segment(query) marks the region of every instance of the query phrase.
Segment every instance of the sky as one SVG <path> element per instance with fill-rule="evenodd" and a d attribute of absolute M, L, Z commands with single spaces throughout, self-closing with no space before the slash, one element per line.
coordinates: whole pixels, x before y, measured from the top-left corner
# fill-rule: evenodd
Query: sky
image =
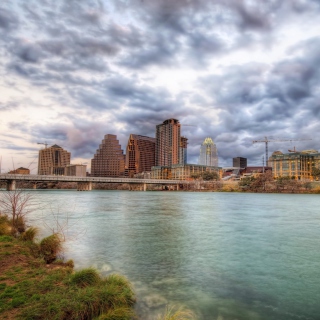
<path fill-rule="evenodd" d="M 43 0 L 1 0 L 0 5 L 0 156 L 2 174 L 20 166 L 31 168 L 32 174 L 37 172 L 38 151 L 45 146 L 37 143 L 57 144 L 71 152 L 71 163 L 87 164 L 89 170 L 91 160 L 105 134 L 116 134 L 124 152 L 130 133 L 154 137 L 156 125 L 170 118 L 178 119 L 182 125 L 182 134 L 188 138 L 188 163 L 197 163 L 201 144 L 206 137 L 211 137 L 217 145 L 220 167 L 232 166 L 232 157 L 248 157 L 248 165 L 261 165 L 265 150 L 265 143 L 252 143 L 253 140 L 269 139 L 278 141 L 269 143 L 269 157 L 273 151 L 280 150 L 285 153 L 290 149 L 320 149 L 318 134 L 320 130 L 320 0 L 266 0 L 262 1 L 230 0 Z"/>

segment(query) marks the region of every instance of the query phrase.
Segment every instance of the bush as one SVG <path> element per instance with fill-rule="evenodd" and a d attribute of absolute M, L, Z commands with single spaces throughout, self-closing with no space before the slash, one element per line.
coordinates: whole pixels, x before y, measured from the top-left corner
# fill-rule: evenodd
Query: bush
<path fill-rule="evenodd" d="M 61 238 L 59 234 L 54 234 L 50 236 L 43 239 L 40 243 L 40 252 L 43 256 L 45 261 L 49 264 L 56 260 L 57 256 L 62 252 L 62 242 Z"/>
<path fill-rule="evenodd" d="M 10 235 L 11 233 L 11 229 L 10 227 L 8 218 L 4 215 L 0 215 L 0 236 L 3 235 Z"/>
<path fill-rule="evenodd" d="M 98 273 L 95 269 L 91 268 L 87 268 L 80 271 L 78 271 L 71 276 L 71 283 L 72 283 L 80 287 L 85 287 L 90 285 L 94 285 L 100 282 L 101 281 L 100 277 Z"/>
<path fill-rule="evenodd" d="M 35 238 L 38 234 L 39 233 L 39 229 L 35 227 L 30 227 L 30 228 L 26 230 L 26 231 L 21 234 L 21 240 L 25 241 L 29 241 L 33 242 Z"/>

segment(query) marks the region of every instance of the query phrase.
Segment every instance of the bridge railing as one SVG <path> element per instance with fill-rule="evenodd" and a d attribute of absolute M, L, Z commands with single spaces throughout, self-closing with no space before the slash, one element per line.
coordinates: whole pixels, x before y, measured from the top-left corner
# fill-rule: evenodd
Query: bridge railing
<path fill-rule="evenodd" d="M 105 183 L 128 183 L 145 184 L 143 183 L 150 184 L 182 184 L 189 183 L 189 181 L 179 180 L 154 179 L 149 179 L 127 178 L 102 177 L 82 177 L 70 176 L 48 175 L 34 175 L 12 174 L 0 174 L 0 181 L 3 180 L 8 181 L 6 180 L 25 181 L 30 181 L 37 182 L 35 181 L 65 182 L 87 182 L 100 183 L 98 182 Z"/>

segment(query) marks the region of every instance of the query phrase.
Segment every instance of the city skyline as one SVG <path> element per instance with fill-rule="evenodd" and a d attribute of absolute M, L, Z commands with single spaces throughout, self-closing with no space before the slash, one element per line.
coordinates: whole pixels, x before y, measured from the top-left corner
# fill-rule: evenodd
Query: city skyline
<path fill-rule="evenodd" d="M 205 137 L 213 137 L 219 151 L 219 166 L 230 166 L 234 157 L 246 157 L 251 165 L 261 165 L 264 154 L 264 144 L 252 144 L 252 140 L 260 140 L 266 137 L 313 140 L 273 143 L 269 145 L 270 154 L 278 149 L 285 153 L 288 149 L 320 149 L 319 142 L 314 136 L 320 128 L 319 82 L 320 32 L 320 3 L 312 0 L 305 1 L 295 0 L 280 3 L 270 0 L 255 4 L 246 0 L 178 1 L 110 1 L 72 2 L 58 1 L 54 3 L 14 0 L 0 3 L 0 87 L 1 91 L 0 106 L 0 151 L 2 172 L 29 165 L 33 173 L 37 172 L 38 143 L 56 144 L 71 152 L 74 163 L 89 163 L 103 136 L 108 133 L 116 134 L 123 149 L 131 133 L 155 138 L 155 126 L 169 118 L 180 119 L 181 135 L 188 138 L 188 163 L 197 163 L 199 148 Z"/>

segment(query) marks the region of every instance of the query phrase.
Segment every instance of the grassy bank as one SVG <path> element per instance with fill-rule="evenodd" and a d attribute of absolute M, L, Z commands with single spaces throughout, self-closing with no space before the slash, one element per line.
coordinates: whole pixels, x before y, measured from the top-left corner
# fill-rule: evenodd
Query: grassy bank
<path fill-rule="evenodd" d="M 66 263 L 57 260 L 50 264 L 46 264 L 39 245 L 29 241 L 24 241 L 8 235 L 0 235 L 0 319 L 71 319 L 128 320 L 134 318 L 133 306 L 135 301 L 134 293 L 129 283 L 122 275 L 111 275 L 103 279 L 99 275 L 94 269 L 85 269 L 74 273 L 72 260 Z"/>

